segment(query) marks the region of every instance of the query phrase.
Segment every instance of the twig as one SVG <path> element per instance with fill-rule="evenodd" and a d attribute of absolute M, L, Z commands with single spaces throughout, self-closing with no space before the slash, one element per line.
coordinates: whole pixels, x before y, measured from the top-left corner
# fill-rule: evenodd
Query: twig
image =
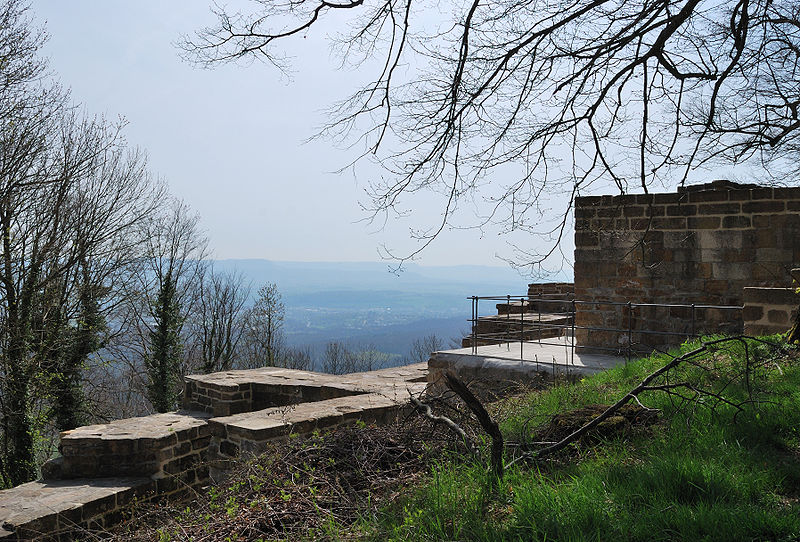
<path fill-rule="evenodd" d="M 461 427 L 448 417 L 444 416 L 437 416 L 433 414 L 430 406 L 420 401 L 412 395 L 410 401 L 421 414 L 435 423 L 441 424 L 446 426 L 458 435 L 463 441 L 467 447 L 472 453 L 477 454 L 477 448 Z"/>

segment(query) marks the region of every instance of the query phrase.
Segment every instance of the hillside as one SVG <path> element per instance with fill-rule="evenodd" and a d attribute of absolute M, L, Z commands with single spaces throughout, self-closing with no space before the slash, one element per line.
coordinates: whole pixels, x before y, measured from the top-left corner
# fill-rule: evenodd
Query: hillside
<path fill-rule="evenodd" d="M 729 341 L 717 343 L 670 371 L 668 381 L 656 381 L 662 388 L 641 392 L 631 410 L 649 413 L 645 422 L 620 418 L 544 460 L 520 460 L 520 449 L 536 450 L 535 441 L 558 439 L 588 406 L 613 403 L 674 356 L 653 356 L 573 384 L 562 382 L 544 391 L 524 393 L 490 405 L 491 414 L 500 421 L 506 442 L 506 474 L 498 486 L 488 477 L 484 460 L 474 460 L 452 435 L 418 418 L 398 427 L 372 428 L 361 425 L 275 446 L 275 451 L 246 466 L 233 485 L 213 490 L 173 509 L 143 508 L 134 520 L 118 528 L 118 540 L 256 540 L 280 538 L 402 540 L 795 540 L 800 534 L 800 365 L 796 351 L 758 341 Z M 457 419 L 474 439 L 480 431 L 465 419 Z M 697 343 L 683 346 L 683 353 L 697 347 Z"/>

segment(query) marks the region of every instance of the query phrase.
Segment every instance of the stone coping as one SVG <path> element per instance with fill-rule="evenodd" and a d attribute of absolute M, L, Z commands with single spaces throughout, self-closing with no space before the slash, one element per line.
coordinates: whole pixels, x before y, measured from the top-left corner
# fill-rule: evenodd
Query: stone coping
<path fill-rule="evenodd" d="M 242 413 L 224 417 L 213 418 L 209 420 L 212 435 L 221 438 L 235 438 L 263 442 L 287 436 L 292 433 L 307 434 L 314 430 L 337 425 L 347 420 L 368 418 L 371 412 L 383 412 L 388 408 L 392 408 L 408 403 L 410 393 L 420 393 L 426 384 L 418 383 L 408 390 L 404 390 L 395 397 L 382 393 L 372 393 L 282 407 L 275 407 L 253 412 Z"/>
<path fill-rule="evenodd" d="M 99 424 L 80 427 L 60 433 L 62 443 L 74 440 L 98 440 L 103 441 L 136 439 L 136 442 L 154 444 L 161 439 L 169 439 L 181 432 L 204 426 L 212 415 L 197 411 L 178 411 L 117 420 L 104 424 Z"/>
<path fill-rule="evenodd" d="M 429 379 L 433 382 L 439 377 L 442 370 L 449 369 L 457 369 L 507 371 L 509 378 L 519 374 L 557 372 L 576 374 L 595 374 L 625 362 L 623 357 L 577 351 L 572 350 L 569 338 L 561 336 L 540 341 L 532 340 L 523 343 L 521 352 L 519 341 L 495 345 L 479 346 L 475 349 L 471 347 L 434 353 L 429 362 Z"/>
<path fill-rule="evenodd" d="M 373 392 L 406 382 L 424 381 L 427 363 L 419 363 L 411 365 L 368 372 L 337 375 L 273 367 L 243 370 L 235 370 L 203 375 L 190 375 L 185 377 L 187 381 L 197 383 L 209 388 L 225 391 L 236 391 L 241 388 L 260 385 L 271 386 L 327 388 L 332 388 L 355 393 Z"/>
<path fill-rule="evenodd" d="M 98 522 L 101 527 L 103 516 L 129 504 L 135 498 L 143 497 L 154 489 L 154 482 L 148 478 L 100 478 L 51 481 L 34 481 L 0 492 L 0 540 L 30 539 L 42 535 L 48 535 L 64 530 L 92 527 L 92 521 Z"/>

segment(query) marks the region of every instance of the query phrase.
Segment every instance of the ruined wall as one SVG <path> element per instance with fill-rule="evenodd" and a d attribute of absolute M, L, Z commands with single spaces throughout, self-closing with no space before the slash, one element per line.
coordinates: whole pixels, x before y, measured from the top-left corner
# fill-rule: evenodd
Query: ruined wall
<path fill-rule="evenodd" d="M 784 332 L 790 327 L 796 316 L 800 298 L 794 288 L 770 288 L 748 287 L 744 289 L 744 306 L 743 310 L 744 330 L 745 334 L 756 336 L 761 335 L 767 335 Z"/>
<path fill-rule="evenodd" d="M 769 188 L 717 181 L 711 184 L 688 187 L 675 193 L 638 195 L 581 197 L 576 199 L 575 264 L 575 295 L 577 299 L 598 302 L 731 305 L 742 306 L 744 286 L 785 287 L 791 284 L 789 272 L 800 260 L 800 188 Z M 655 346 L 680 342 L 679 337 L 667 333 L 690 333 L 692 329 L 691 309 L 642 307 L 628 311 L 628 307 L 588 303 L 578 305 L 577 326 L 628 328 L 629 320 L 633 328 L 664 331 L 662 336 L 633 335 L 632 342 Z M 695 309 L 696 332 L 742 332 L 741 312 L 712 309 Z M 577 332 L 578 343 L 589 346 L 627 346 L 627 334 L 585 329 Z"/>

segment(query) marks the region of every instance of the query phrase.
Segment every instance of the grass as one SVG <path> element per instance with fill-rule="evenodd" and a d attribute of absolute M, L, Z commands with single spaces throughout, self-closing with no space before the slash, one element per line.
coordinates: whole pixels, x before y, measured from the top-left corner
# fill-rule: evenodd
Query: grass
<path fill-rule="evenodd" d="M 684 398 L 653 390 L 638 396 L 643 405 L 661 410 L 656 423 L 584 439 L 545 461 L 516 461 L 498 485 L 491 484 L 484 464 L 452 451 L 458 445 L 450 433 L 427 433 L 430 424 L 421 419 L 396 428 L 355 427 L 288 444 L 249 465 L 235 483 L 202 497 L 180 513 L 168 512 L 164 525 L 154 522 L 156 516 L 122 527 L 124 541 L 161 538 L 165 540 L 354 539 L 380 541 L 455 540 L 627 541 L 650 540 L 797 540 L 800 536 L 800 365 L 796 351 L 777 350 L 757 341 L 723 343 L 669 373 L 669 383 L 688 381 L 725 399 L 683 391 Z M 554 415 L 589 405 L 613 403 L 672 357 L 664 355 L 646 358 L 590 378 L 507 399 L 489 406 L 507 441 L 531 444 L 550 425 Z M 699 343 L 685 344 L 675 355 L 695 349 Z M 507 463 L 519 448 L 508 446 Z"/>
<path fill-rule="evenodd" d="M 369 540 L 791 540 L 800 536 L 800 369 L 789 357 L 779 356 L 763 344 L 750 342 L 747 354 L 754 368 L 748 394 L 746 382 L 739 378 L 744 358 L 744 345 L 729 343 L 702 356 L 702 367 L 687 366 L 670 375 L 673 382 L 685 379 L 713 390 L 724 390 L 725 397 L 737 402 L 753 397 L 757 402 L 746 404 L 743 411 L 707 398 L 700 401 L 681 400 L 656 390 L 639 397 L 646 406 L 662 409 L 661 423 L 645 431 L 633 432 L 599 442 L 579 443 L 554 461 L 514 465 L 496 491 L 490 491 L 483 465 L 438 464 L 427 483 L 412 490 L 406 498 L 363 521 L 356 530 Z M 525 440 L 531 427 L 541 426 L 556 413 L 591 404 L 613 402 L 670 358 L 658 355 L 570 385 L 513 399 L 497 406 L 505 436 Z M 688 351 L 698 344 L 686 344 L 682 351 Z"/>

